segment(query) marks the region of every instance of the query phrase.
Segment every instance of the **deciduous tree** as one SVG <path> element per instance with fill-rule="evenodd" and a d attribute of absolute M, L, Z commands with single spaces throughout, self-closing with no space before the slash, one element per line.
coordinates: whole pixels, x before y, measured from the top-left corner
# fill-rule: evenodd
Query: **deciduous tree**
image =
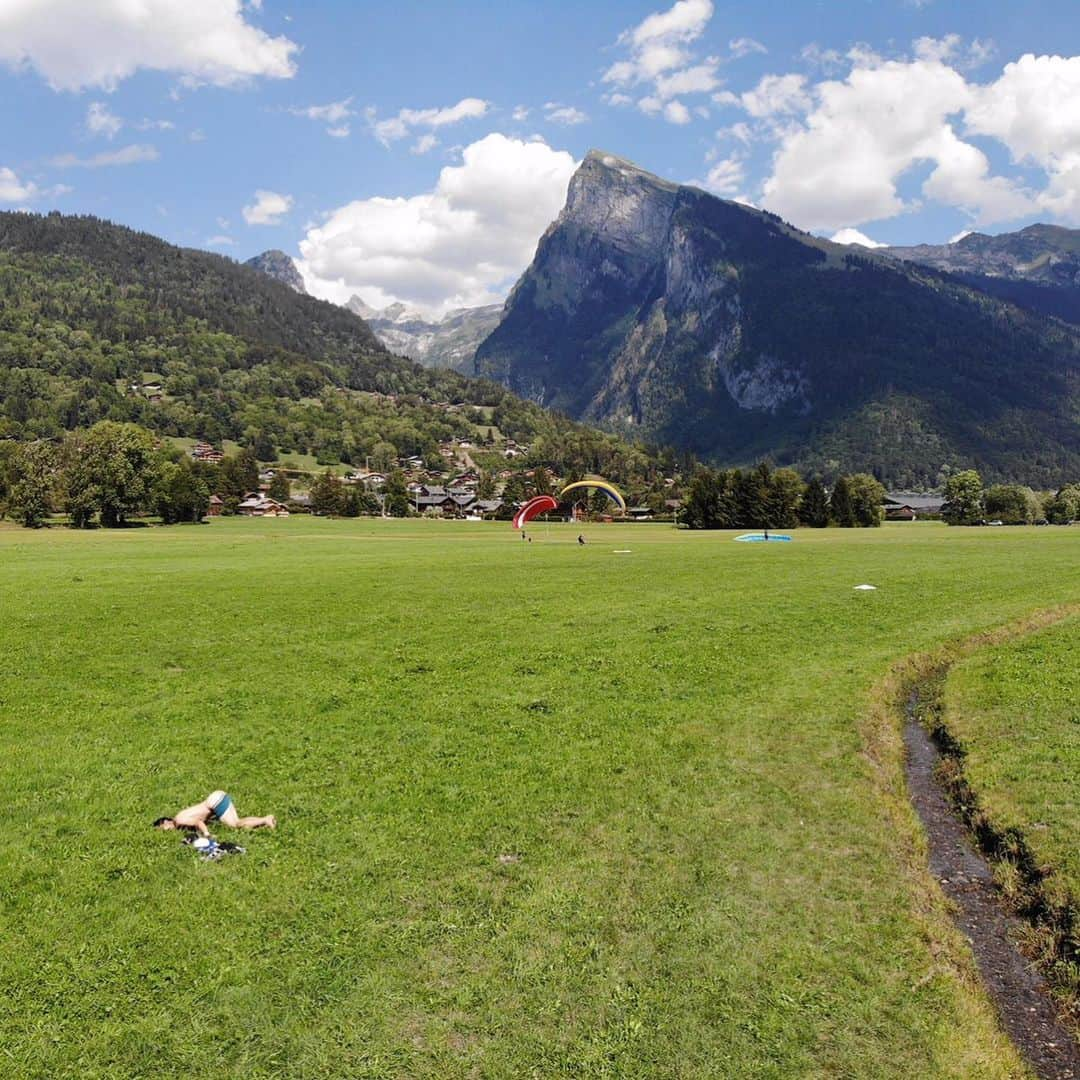
<path fill-rule="evenodd" d="M 974 525 L 983 519 L 984 513 L 982 479 L 976 470 L 965 470 L 949 476 L 944 489 L 944 502 L 941 514 L 943 519 L 950 525 Z"/>

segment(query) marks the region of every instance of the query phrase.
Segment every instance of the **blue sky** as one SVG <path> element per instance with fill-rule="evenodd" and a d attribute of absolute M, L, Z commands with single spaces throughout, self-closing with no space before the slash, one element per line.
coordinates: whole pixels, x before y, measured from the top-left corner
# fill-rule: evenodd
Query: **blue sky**
<path fill-rule="evenodd" d="M 0 207 L 91 213 L 241 259 L 273 246 L 297 256 L 312 291 L 340 301 L 357 291 L 376 306 L 398 298 L 432 310 L 499 299 L 527 262 L 540 233 L 561 206 L 571 169 L 591 146 L 619 153 L 656 173 L 775 210 L 801 228 L 888 243 L 942 242 L 970 228 L 998 233 L 1040 219 L 1080 226 L 1080 6 L 1073 0 L 802 0 L 734 4 L 719 0 L 385 3 L 261 0 L 0 0 Z"/>

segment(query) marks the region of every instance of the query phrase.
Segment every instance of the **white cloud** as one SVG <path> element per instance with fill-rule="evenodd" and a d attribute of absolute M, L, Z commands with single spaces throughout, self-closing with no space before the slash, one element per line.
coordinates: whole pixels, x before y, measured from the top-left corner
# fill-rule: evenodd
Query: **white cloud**
<path fill-rule="evenodd" d="M 655 84 L 657 96 L 664 100 L 685 94 L 696 93 L 709 93 L 721 84 L 716 74 L 716 60 L 708 60 L 707 62 L 683 69 L 666 76 L 657 77 Z"/>
<path fill-rule="evenodd" d="M 656 42 L 670 43 L 677 42 L 689 42 L 698 38 L 711 18 L 714 10 L 711 0 L 678 0 L 668 11 L 649 15 L 643 22 L 625 34 L 635 48 L 642 48 Z"/>
<path fill-rule="evenodd" d="M 356 293 L 377 308 L 397 299 L 432 311 L 498 301 L 531 259 L 539 236 L 561 210 L 575 163 L 570 153 L 555 150 L 542 141 L 519 140 L 495 132 L 464 148 L 461 165 L 443 167 L 433 190 L 410 198 L 377 197 L 354 201 L 331 212 L 323 223 L 311 228 L 301 244 L 301 268 L 311 293 L 341 303 Z"/>
<path fill-rule="evenodd" d="M 843 69 L 845 61 L 844 56 L 836 49 L 825 49 L 816 43 L 810 43 L 801 50 L 801 58 L 810 67 L 828 73 L 834 73 Z"/>
<path fill-rule="evenodd" d="M 19 203 L 28 201 L 38 196 L 41 192 L 33 182 L 20 180 L 13 170 L 7 167 L 0 167 L 0 203 Z"/>
<path fill-rule="evenodd" d="M 169 120 L 154 120 L 145 118 L 133 125 L 134 128 L 140 131 L 160 130 L 165 131 L 170 130 L 174 130 L 176 126 L 174 122 Z"/>
<path fill-rule="evenodd" d="M 417 140 L 409 150 L 413 153 L 419 155 L 427 153 L 439 144 L 438 138 L 433 133 L 426 133 Z"/>
<path fill-rule="evenodd" d="M 91 87 L 110 90 L 140 69 L 175 73 L 189 84 L 233 85 L 257 77 L 289 78 L 296 72 L 293 58 L 298 46 L 284 37 L 271 37 L 247 21 L 239 0 L 63 0 L 5 0 L 0 5 L 0 62 L 16 69 L 30 68 L 38 72 L 54 90 L 76 91 Z"/>
<path fill-rule="evenodd" d="M 764 45 L 756 40 L 748 37 L 741 37 L 729 41 L 729 49 L 731 54 L 734 59 L 739 59 L 752 54 L 766 54 L 768 51 Z"/>
<path fill-rule="evenodd" d="M 923 196 L 964 209 L 979 222 L 1010 220 L 1032 209 L 1028 195 L 1009 179 L 991 176 L 988 159 L 979 149 L 961 140 L 953 129 L 954 118 L 964 114 L 976 100 L 976 90 L 954 69 L 937 60 L 883 61 L 864 49 L 851 53 L 855 67 L 844 82 L 828 81 L 816 86 L 816 106 L 804 122 L 783 133 L 764 192 L 766 205 L 807 229 L 829 229 L 895 216 L 907 208 L 897 189 L 900 178 L 916 164 L 927 162 L 935 166 L 922 188 Z"/>
<path fill-rule="evenodd" d="M 281 218 L 291 209 L 294 201 L 291 195 L 277 193 L 272 191 L 259 189 L 255 192 L 254 203 L 242 208 L 242 215 L 247 225 L 275 225 L 279 223 Z"/>
<path fill-rule="evenodd" d="M 210 237 L 204 242 L 204 246 L 209 247 L 225 247 L 234 246 L 236 242 L 233 238 L 227 235 L 216 235 Z"/>
<path fill-rule="evenodd" d="M 730 198 L 736 195 L 744 183 L 745 171 L 743 163 L 740 158 L 733 156 L 718 162 L 711 167 L 705 179 L 700 181 L 696 181 L 696 185 L 701 187 L 720 197 Z"/>
<path fill-rule="evenodd" d="M 91 102 L 88 107 L 86 121 L 86 128 L 91 135 L 100 135 L 110 140 L 116 136 L 123 126 L 123 121 L 118 117 L 112 114 L 103 102 Z"/>
<path fill-rule="evenodd" d="M 736 140 L 746 146 L 750 145 L 754 140 L 754 132 L 748 123 L 742 121 L 718 130 L 716 135 L 720 138 L 730 138 Z"/>
<path fill-rule="evenodd" d="M 992 84 L 975 89 L 972 102 L 965 115 L 968 134 L 996 137 L 1006 145 L 1016 163 L 1036 165 L 1047 172 L 1048 184 L 1039 197 L 1041 207 L 1071 222 L 1080 222 L 1080 57 L 1038 56 L 1028 54 L 1006 65 L 1001 76 Z"/>
<path fill-rule="evenodd" d="M 554 102 L 547 102 L 544 107 L 544 117 L 549 122 L 569 126 L 573 126 L 586 122 L 588 118 L 587 114 L 573 106 L 569 106 Z"/>
<path fill-rule="evenodd" d="M 948 243 L 953 244 L 958 243 L 959 241 L 972 234 L 972 230 L 963 230 L 950 237 Z"/>
<path fill-rule="evenodd" d="M 926 36 L 918 38 L 914 43 L 913 47 L 916 57 L 925 60 L 943 62 L 952 59 L 960 49 L 962 40 L 959 34 L 951 33 L 939 39 Z"/>
<path fill-rule="evenodd" d="M 811 107 L 812 99 L 806 87 L 806 80 L 804 76 L 797 74 L 782 75 L 767 75 L 762 78 L 754 90 L 743 93 L 740 100 L 746 111 L 755 118 L 761 118 L 787 114 L 803 113 Z"/>
<path fill-rule="evenodd" d="M 52 165 L 61 168 L 81 167 L 86 168 L 94 168 L 130 165 L 159 160 L 160 154 L 154 146 L 147 144 L 133 144 L 118 150 L 99 153 L 85 158 L 69 153 L 53 158 Z"/>
<path fill-rule="evenodd" d="M 668 102 L 664 107 L 664 115 L 668 122 L 677 125 L 684 125 L 690 123 L 691 119 L 691 114 L 685 105 L 680 100 L 673 100 Z"/>
<path fill-rule="evenodd" d="M 530 108 L 520 105 L 515 107 L 512 113 L 512 119 L 516 122 L 523 122 L 528 119 L 530 112 Z"/>
<path fill-rule="evenodd" d="M 714 56 L 695 63 L 690 46 L 701 37 L 714 12 L 713 0 L 678 0 L 669 10 L 648 15 L 640 24 L 620 34 L 618 43 L 629 50 L 629 58 L 612 63 L 601 78 L 616 89 L 607 98 L 609 104 L 627 104 L 626 89 L 651 82 L 651 90 L 638 100 L 638 107 L 648 115 L 663 114 L 671 123 L 682 124 L 689 122 L 690 112 L 677 97 L 695 93 L 709 93 L 721 85 L 717 72 L 719 60 Z M 664 107 L 666 102 L 675 102 L 674 107 Z"/>
<path fill-rule="evenodd" d="M 293 115 L 303 117 L 317 121 L 326 125 L 327 134 L 337 138 L 347 137 L 350 133 L 349 118 L 355 115 L 355 111 L 351 106 L 353 98 L 349 97 L 343 100 L 322 105 L 314 105 L 303 107 L 290 107 L 287 111 Z"/>
<path fill-rule="evenodd" d="M 485 116 L 490 106 L 488 102 L 477 98 L 464 98 L 453 106 L 442 108 L 412 109 L 404 108 L 394 117 L 378 121 L 374 109 L 367 109 L 367 115 L 373 132 L 378 140 L 385 145 L 408 136 L 414 128 L 434 129 Z"/>
<path fill-rule="evenodd" d="M 830 237 L 832 242 L 843 245 L 859 245 L 869 248 L 877 248 L 889 246 L 872 239 L 859 230 L 852 228 L 843 228 Z"/>

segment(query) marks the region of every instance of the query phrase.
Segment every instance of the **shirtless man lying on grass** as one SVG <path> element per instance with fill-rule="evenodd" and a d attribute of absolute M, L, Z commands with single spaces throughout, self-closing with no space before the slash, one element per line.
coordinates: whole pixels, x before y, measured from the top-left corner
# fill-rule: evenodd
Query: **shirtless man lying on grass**
<path fill-rule="evenodd" d="M 154 822 L 154 827 L 166 830 L 181 828 L 197 830 L 202 836 L 210 836 L 207 822 L 220 821 L 223 825 L 233 828 L 252 829 L 260 827 L 276 828 L 276 818 L 272 815 L 261 817 L 239 817 L 230 795 L 221 790 L 213 792 L 202 802 L 187 808 L 170 817 L 161 817 Z"/>

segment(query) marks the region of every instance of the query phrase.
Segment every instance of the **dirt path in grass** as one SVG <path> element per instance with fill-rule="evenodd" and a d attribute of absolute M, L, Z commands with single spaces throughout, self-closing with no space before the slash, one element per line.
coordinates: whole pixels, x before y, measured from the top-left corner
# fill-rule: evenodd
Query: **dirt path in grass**
<path fill-rule="evenodd" d="M 917 686 L 908 700 L 904 733 L 907 784 L 911 800 L 928 836 L 930 871 L 953 906 L 953 921 L 969 941 L 986 989 L 1000 1016 L 1002 1025 L 1036 1074 L 1047 1080 L 1080 1080 L 1080 1046 L 1058 1019 L 1045 981 L 1016 945 L 1022 923 L 1007 910 L 988 863 L 977 851 L 965 827 L 955 814 L 935 772 L 942 755 L 918 718 L 921 690 Z"/>

